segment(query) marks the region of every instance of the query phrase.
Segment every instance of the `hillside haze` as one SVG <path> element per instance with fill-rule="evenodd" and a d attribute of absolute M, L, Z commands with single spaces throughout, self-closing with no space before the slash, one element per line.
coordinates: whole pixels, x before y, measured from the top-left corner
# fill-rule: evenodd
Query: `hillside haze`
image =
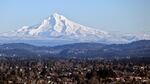
<path fill-rule="evenodd" d="M 16 43 L 6 44 L 0 45 L 0 56 L 4 56 L 8 57 L 12 56 L 23 57 L 31 57 L 35 56 L 36 57 L 40 56 L 45 57 L 45 56 L 52 57 L 57 57 L 78 58 L 113 58 L 124 58 L 129 57 L 127 58 L 134 57 L 149 57 L 150 53 L 150 41 L 148 40 L 140 40 L 142 41 L 138 41 L 128 44 L 113 44 L 109 45 L 98 43 L 77 43 L 64 45 L 51 47 L 40 46 L 42 47 L 21 43 Z"/>

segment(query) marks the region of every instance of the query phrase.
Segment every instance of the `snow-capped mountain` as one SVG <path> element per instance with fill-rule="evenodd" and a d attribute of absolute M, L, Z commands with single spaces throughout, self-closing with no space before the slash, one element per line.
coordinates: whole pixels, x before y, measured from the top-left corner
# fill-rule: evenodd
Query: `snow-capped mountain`
<path fill-rule="evenodd" d="M 81 25 L 70 20 L 63 16 L 56 13 L 55 13 L 49 17 L 45 19 L 44 20 L 41 24 L 34 26 L 25 26 L 20 29 L 11 32 L 5 33 L 0 34 L 1 38 L 5 41 L 7 36 L 8 39 L 6 40 L 10 40 L 10 38 L 14 40 L 14 42 L 20 39 L 21 40 L 24 42 L 28 41 L 30 42 L 28 43 L 33 42 L 34 44 L 33 40 L 40 40 L 47 42 L 52 42 L 57 43 L 63 42 L 65 45 L 65 43 L 80 42 L 92 42 L 107 43 L 105 44 L 112 43 L 116 44 L 121 43 L 126 43 L 138 40 L 149 40 L 150 38 L 150 36 L 145 34 L 138 35 L 134 34 L 115 34 L 104 31 L 97 29 L 92 28 Z M 32 41 L 29 41 L 30 39 Z"/>
<path fill-rule="evenodd" d="M 63 16 L 56 13 L 55 13 L 43 21 L 40 25 L 32 26 L 33 27 L 25 26 L 20 29 L 16 31 L 16 35 L 29 36 L 39 37 L 56 38 L 64 38 L 69 39 L 67 38 L 76 39 L 80 39 L 81 41 L 81 38 L 85 40 L 85 39 L 89 39 L 89 37 L 93 38 L 97 37 L 102 38 L 105 36 L 108 36 L 108 33 L 104 31 L 102 31 L 92 28 L 87 27 L 76 23 L 69 20 Z"/>

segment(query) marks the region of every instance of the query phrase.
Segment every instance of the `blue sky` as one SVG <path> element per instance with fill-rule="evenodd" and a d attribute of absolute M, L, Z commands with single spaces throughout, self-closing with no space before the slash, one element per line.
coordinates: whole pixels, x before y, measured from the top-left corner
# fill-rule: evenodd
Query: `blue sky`
<path fill-rule="evenodd" d="M 150 0 L 0 0 L 0 32 L 4 32 L 18 29 L 25 25 L 31 26 L 39 23 L 45 18 L 49 16 L 55 12 L 59 13 L 70 19 L 83 25 L 101 29 L 101 30 L 117 32 L 117 31 L 123 33 L 131 33 L 129 32 L 136 33 L 143 32 L 150 33 Z"/>

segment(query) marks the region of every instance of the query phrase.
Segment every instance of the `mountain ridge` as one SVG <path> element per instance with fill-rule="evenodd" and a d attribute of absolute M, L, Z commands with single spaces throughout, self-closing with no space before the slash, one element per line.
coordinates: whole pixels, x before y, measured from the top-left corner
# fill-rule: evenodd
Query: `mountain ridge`
<path fill-rule="evenodd" d="M 150 40 L 140 40 L 142 41 L 138 41 L 127 44 L 109 44 L 109 45 L 98 43 L 78 43 L 70 44 L 59 46 L 50 47 L 46 46 L 33 46 L 28 44 L 20 43 L 16 43 L 6 44 L 0 45 L 0 56 L 27 56 L 25 57 L 32 56 L 39 56 L 60 57 L 66 57 L 70 58 L 75 57 L 83 58 L 81 57 L 89 58 L 87 57 L 94 58 L 100 57 L 105 58 L 116 58 L 135 57 L 149 57 L 150 55 Z"/>

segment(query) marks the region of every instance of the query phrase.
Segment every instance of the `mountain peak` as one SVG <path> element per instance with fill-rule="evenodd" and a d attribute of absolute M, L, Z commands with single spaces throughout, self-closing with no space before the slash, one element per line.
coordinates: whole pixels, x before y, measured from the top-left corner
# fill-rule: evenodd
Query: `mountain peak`
<path fill-rule="evenodd" d="M 56 12 L 51 15 L 57 17 L 62 16 L 62 15 Z"/>
<path fill-rule="evenodd" d="M 52 19 L 59 20 L 66 19 L 63 15 L 56 13 L 52 14 L 48 19 L 48 20 Z"/>

